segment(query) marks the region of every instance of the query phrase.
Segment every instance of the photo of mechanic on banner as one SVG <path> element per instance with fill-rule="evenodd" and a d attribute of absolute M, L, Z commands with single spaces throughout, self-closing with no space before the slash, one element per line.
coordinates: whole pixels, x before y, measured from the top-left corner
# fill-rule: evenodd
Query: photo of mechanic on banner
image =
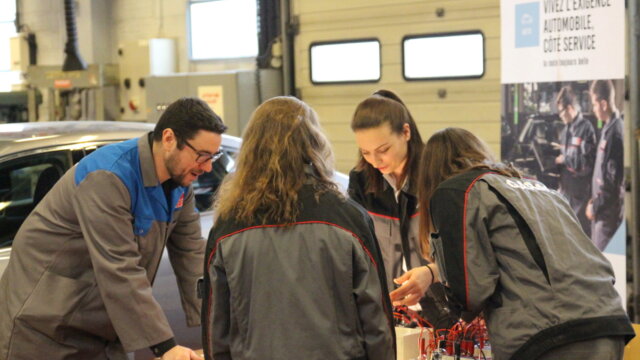
<path fill-rule="evenodd" d="M 624 205 L 623 124 L 622 108 L 624 92 L 624 79 L 605 80 L 503 84 L 501 153 L 503 161 L 522 169 L 529 175 L 563 194 L 571 206 L 584 231 L 601 251 L 616 252 L 615 247 L 620 247 L 624 253 L 624 230 L 623 225 Z"/>

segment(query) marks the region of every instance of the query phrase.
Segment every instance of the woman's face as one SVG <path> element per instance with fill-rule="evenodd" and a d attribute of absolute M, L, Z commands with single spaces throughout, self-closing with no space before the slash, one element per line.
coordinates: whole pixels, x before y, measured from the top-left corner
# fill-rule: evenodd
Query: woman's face
<path fill-rule="evenodd" d="M 366 161 L 383 174 L 390 174 L 397 177 L 401 175 L 407 158 L 408 150 L 408 142 L 411 136 L 409 124 L 404 124 L 402 133 L 393 133 L 389 123 L 383 123 L 382 125 L 373 128 L 356 130 L 355 133 L 356 142 L 363 157 Z"/>

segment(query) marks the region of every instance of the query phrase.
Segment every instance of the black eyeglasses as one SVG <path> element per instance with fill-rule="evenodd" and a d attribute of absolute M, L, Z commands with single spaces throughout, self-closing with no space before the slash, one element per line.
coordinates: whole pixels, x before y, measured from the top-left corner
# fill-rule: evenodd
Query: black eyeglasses
<path fill-rule="evenodd" d="M 208 161 L 214 162 L 218 160 L 223 154 L 224 153 L 220 150 L 213 154 L 206 152 L 198 150 L 193 146 L 185 139 L 181 140 L 190 148 L 195 152 L 197 156 L 195 161 L 199 164 L 202 164 Z"/>

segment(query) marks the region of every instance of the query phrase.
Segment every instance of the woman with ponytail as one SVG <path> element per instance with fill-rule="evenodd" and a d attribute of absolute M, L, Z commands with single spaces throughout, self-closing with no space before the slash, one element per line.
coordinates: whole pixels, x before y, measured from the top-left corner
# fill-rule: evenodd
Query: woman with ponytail
<path fill-rule="evenodd" d="M 381 249 L 389 290 L 401 285 L 401 287 L 391 292 L 391 298 L 395 305 L 414 303 L 420 299 L 434 278 L 434 272 L 422 255 L 418 233 L 417 182 L 419 159 L 423 146 L 423 141 L 412 116 L 402 100 L 394 93 L 388 90 L 379 90 L 364 100 L 357 106 L 351 124 L 359 150 L 359 159 L 355 167 L 350 173 L 349 196 L 365 208 L 373 220 L 376 234 Z"/>
<path fill-rule="evenodd" d="M 205 258 L 202 317 L 205 359 L 309 359 L 390 360 L 395 358 L 392 314 L 379 253 L 369 217 L 358 205 L 344 198 L 333 181 L 333 153 L 320 125 L 316 112 L 304 102 L 292 97 L 275 97 L 261 104 L 254 112 L 244 132 L 235 172 L 226 177 L 218 193 L 215 208 L 218 217 L 210 233 Z"/>

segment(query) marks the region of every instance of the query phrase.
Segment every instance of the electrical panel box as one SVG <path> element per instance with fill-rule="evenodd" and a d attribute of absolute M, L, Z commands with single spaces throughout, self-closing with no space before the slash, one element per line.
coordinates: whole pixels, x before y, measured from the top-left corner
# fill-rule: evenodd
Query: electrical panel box
<path fill-rule="evenodd" d="M 270 69 L 262 69 L 260 70 L 242 70 L 207 73 L 190 73 L 161 76 L 150 76 L 146 78 L 147 88 L 147 109 L 149 122 L 157 122 L 163 112 L 169 104 L 181 97 L 197 97 L 203 99 L 223 120 L 228 127 L 228 134 L 240 136 L 255 108 L 265 100 L 275 96 L 282 95 L 282 76 L 280 70 Z"/>
<path fill-rule="evenodd" d="M 145 78 L 149 76 L 173 74 L 177 69 L 175 42 L 173 39 L 161 38 L 151 38 L 153 39 L 140 40 L 121 44 L 118 51 L 119 59 L 120 95 L 120 107 L 121 119 L 127 121 L 148 121 L 149 115 L 146 104 L 146 92 L 147 86 Z"/>
<path fill-rule="evenodd" d="M 10 38 L 10 70 L 15 71 L 19 71 L 23 73 L 27 72 L 29 64 L 29 47 L 27 41 L 26 34 L 21 33 L 16 36 Z"/>
<path fill-rule="evenodd" d="M 401 327 L 395 327 L 397 358 L 399 360 L 408 360 L 419 359 L 420 355 L 420 338 L 422 337 L 425 345 L 428 345 L 431 337 L 432 337 L 432 329 L 409 328 Z"/>

